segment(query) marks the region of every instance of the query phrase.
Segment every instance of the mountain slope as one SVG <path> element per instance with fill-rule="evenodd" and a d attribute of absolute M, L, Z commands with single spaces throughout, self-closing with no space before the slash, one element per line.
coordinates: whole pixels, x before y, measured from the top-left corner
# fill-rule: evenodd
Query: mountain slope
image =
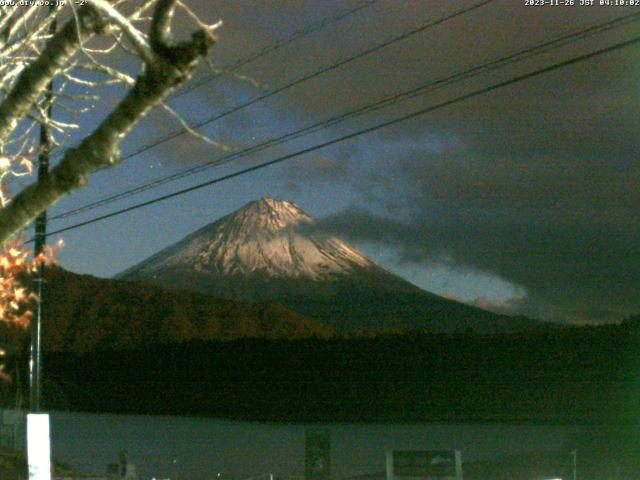
<path fill-rule="evenodd" d="M 206 226 L 119 275 L 120 279 L 148 282 L 172 289 L 190 289 L 199 292 L 252 301 L 277 301 L 301 314 L 328 324 L 348 328 L 407 328 L 448 332 L 473 330 L 487 333 L 520 330 L 533 327 L 538 322 L 494 314 L 426 292 L 377 265 L 363 253 L 336 237 L 319 232 L 313 218 L 290 202 L 264 198 L 253 202 L 213 223 Z"/>
<path fill-rule="evenodd" d="M 125 349 L 142 347 L 154 344 L 180 343 L 195 340 L 227 340 L 245 338 L 284 339 L 288 340 L 315 337 L 323 338 L 334 335 L 334 329 L 302 316 L 278 304 L 270 303 L 255 304 L 219 298 L 194 292 L 174 292 L 150 285 L 98 278 L 87 275 L 80 275 L 55 267 L 46 270 L 46 287 L 44 301 L 43 346 L 46 351 L 73 351 L 78 353 L 108 349 Z M 10 329 L 0 323 L 0 335 L 4 347 L 16 351 L 27 333 Z"/>

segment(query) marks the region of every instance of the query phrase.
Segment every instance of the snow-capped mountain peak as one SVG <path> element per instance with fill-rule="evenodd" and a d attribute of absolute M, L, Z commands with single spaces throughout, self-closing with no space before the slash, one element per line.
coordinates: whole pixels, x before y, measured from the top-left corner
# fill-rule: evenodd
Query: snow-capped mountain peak
<path fill-rule="evenodd" d="M 248 203 L 242 208 L 229 216 L 227 223 L 232 225 L 236 231 L 244 231 L 247 233 L 270 233 L 293 227 L 299 225 L 313 222 L 313 218 L 306 213 L 294 204 L 290 202 L 267 197 L 263 197 L 262 199 Z"/>
<path fill-rule="evenodd" d="M 333 236 L 304 232 L 302 227 L 314 224 L 313 218 L 291 202 L 269 198 L 264 198 L 247 204 L 235 212 L 203 228 L 171 247 L 160 252 L 122 275 L 132 274 L 148 276 L 166 268 L 192 270 L 206 274 L 263 274 L 269 277 L 307 278 L 317 280 L 368 267 L 379 268 L 361 252 Z"/>

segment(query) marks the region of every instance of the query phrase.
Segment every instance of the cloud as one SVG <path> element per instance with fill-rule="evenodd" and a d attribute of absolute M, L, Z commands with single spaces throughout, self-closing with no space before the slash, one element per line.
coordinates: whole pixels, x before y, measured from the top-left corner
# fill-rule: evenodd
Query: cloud
<path fill-rule="evenodd" d="M 470 301 L 466 300 L 455 293 L 445 293 L 440 295 L 450 300 L 471 305 L 481 309 L 507 315 L 512 315 L 520 309 L 522 301 L 525 299 L 525 295 L 517 295 L 501 299 L 489 298 L 485 296 L 479 296 Z"/>
<path fill-rule="evenodd" d="M 635 73 L 640 57 L 636 50 L 615 54 L 453 106 L 442 111 L 366 137 L 369 154 L 363 153 L 357 158 L 350 158 L 350 188 L 359 195 L 353 206 L 323 220 L 324 227 L 356 241 L 380 242 L 398 251 L 401 261 L 409 263 L 447 262 L 451 265 L 491 273 L 525 289 L 527 296 L 508 306 L 513 310 L 543 318 L 570 320 L 574 322 L 616 320 L 640 311 L 640 255 L 636 252 L 640 236 L 640 218 L 636 212 L 640 201 L 640 120 L 637 110 L 640 81 Z"/>
<path fill-rule="evenodd" d="M 298 190 L 304 187 L 305 182 L 310 178 L 314 181 L 321 181 L 330 182 L 334 184 L 340 183 L 348 174 L 348 168 L 345 162 L 339 160 L 325 155 L 316 155 L 310 158 L 297 159 L 293 163 L 296 167 L 285 170 L 287 185 L 291 190 Z"/>
<path fill-rule="evenodd" d="M 401 263 L 441 262 L 492 274 L 523 288 L 527 295 L 500 307 L 541 317 L 585 321 L 614 320 L 640 311 L 640 257 L 637 246 L 640 241 L 640 137 L 638 49 L 611 53 L 586 62 L 480 96 L 345 143 L 340 151 L 328 149 L 313 157 L 281 165 L 281 181 L 292 189 L 313 191 L 313 182 L 351 193 L 354 206 L 324 218 L 319 227 L 356 241 L 379 242 L 398 252 Z M 430 80 L 437 79 L 553 37 L 613 17 L 612 9 L 526 9 L 521 2 L 498 2 L 385 49 L 283 93 L 256 108 L 221 123 L 222 138 L 246 139 L 265 128 L 269 134 L 285 133 L 301 117 L 303 126 Z M 422 1 L 389 4 L 385 2 L 246 66 L 241 72 L 270 85 L 280 85 L 371 46 L 461 6 L 462 2 L 435 4 L 426 9 Z M 268 7 L 232 5 L 218 14 L 226 22 L 215 55 L 217 64 L 242 57 L 291 34 L 295 17 L 298 26 L 331 13 L 332 6 L 322 2 L 322 11 L 315 11 L 316 3 L 284 1 L 273 11 Z M 333 128 L 322 134 L 324 140 L 380 122 L 617 42 L 628 37 L 631 25 L 529 60 Z M 236 88 L 246 93 L 252 87 L 244 85 Z M 312 145 L 319 137 L 313 137 L 304 146 Z"/>
<path fill-rule="evenodd" d="M 482 296 L 474 299 L 472 305 L 482 309 L 505 314 L 513 314 L 520 306 L 525 297 L 523 296 L 516 296 L 507 298 L 503 300 L 490 299 L 486 297 Z"/>
<path fill-rule="evenodd" d="M 616 227 L 610 224 L 589 223 L 583 218 L 565 220 L 563 225 L 511 214 L 498 215 L 493 213 L 454 211 L 432 218 L 418 213 L 410 224 L 371 214 L 361 209 L 350 209 L 322 220 L 319 228 L 342 236 L 356 242 L 380 242 L 398 251 L 402 262 L 422 264 L 438 263 L 490 273 L 522 288 L 527 295 L 494 307 L 547 319 L 579 321 L 618 320 L 640 310 L 640 300 L 637 289 L 640 279 L 640 259 L 635 252 L 636 241 L 640 236 L 640 228 L 628 225 Z"/>

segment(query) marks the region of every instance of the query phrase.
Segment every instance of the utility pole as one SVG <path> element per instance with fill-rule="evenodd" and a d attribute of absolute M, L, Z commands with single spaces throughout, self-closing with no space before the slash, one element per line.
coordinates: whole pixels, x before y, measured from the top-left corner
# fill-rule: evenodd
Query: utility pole
<path fill-rule="evenodd" d="M 36 291 L 37 297 L 35 318 L 30 327 L 31 341 L 29 372 L 30 400 L 30 412 L 35 413 L 41 411 L 41 333 L 43 302 L 44 264 L 40 262 L 36 275 Z M 40 124 L 38 158 L 38 180 L 42 181 L 49 173 L 49 157 L 52 147 L 50 127 L 46 122 L 52 116 L 53 92 L 53 80 L 48 84 L 44 97 L 44 103 L 46 107 L 46 117 L 44 122 Z M 47 213 L 45 209 L 35 220 L 35 238 L 34 255 L 38 256 L 43 252 L 46 242 Z M 57 28 L 55 16 L 49 27 L 49 32 L 53 34 Z M 51 2 L 49 9 L 51 15 L 55 15 L 55 2 Z"/>
<path fill-rule="evenodd" d="M 29 371 L 30 398 L 29 413 L 27 417 L 27 459 L 29 476 L 29 480 L 51 480 L 51 460 L 50 427 L 49 415 L 41 413 L 41 333 L 43 309 L 44 281 L 44 263 L 40 262 L 37 268 L 36 279 L 36 314 L 30 326 L 31 340 Z M 53 146 L 48 122 L 52 115 L 53 91 L 53 81 L 49 81 L 44 96 L 45 117 L 40 124 L 38 158 L 38 180 L 42 182 L 49 173 L 49 155 Z M 35 240 L 34 253 L 36 257 L 43 253 L 46 242 L 47 213 L 45 209 L 35 220 Z M 53 17 L 48 31 L 52 34 L 56 32 L 55 7 L 55 2 L 51 2 L 49 12 Z"/>
<path fill-rule="evenodd" d="M 575 449 L 571 452 L 573 463 L 573 480 L 577 480 L 577 449 Z"/>

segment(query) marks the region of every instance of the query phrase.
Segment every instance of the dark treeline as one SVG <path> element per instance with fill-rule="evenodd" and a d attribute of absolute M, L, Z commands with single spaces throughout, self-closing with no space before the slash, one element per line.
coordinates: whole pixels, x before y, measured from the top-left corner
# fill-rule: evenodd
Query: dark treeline
<path fill-rule="evenodd" d="M 447 335 L 403 334 L 354 339 L 261 340 L 257 339 L 156 345 L 134 350 L 102 350 L 84 354 L 50 353 L 45 356 L 45 400 L 49 408 L 97 412 L 206 415 L 261 420 L 376 421 L 486 421 L 562 423 L 635 423 L 640 415 L 640 321 L 636 318 L 617 325 L 549 330 L 536 333 L 486 336 L 470 334 Z"/>

